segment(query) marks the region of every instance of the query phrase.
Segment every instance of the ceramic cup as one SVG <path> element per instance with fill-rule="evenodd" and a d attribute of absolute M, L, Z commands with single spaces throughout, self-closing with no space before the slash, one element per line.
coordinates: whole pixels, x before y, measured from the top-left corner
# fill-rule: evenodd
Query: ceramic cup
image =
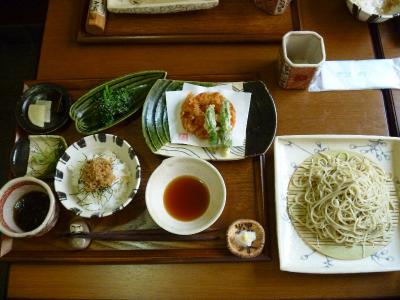
<path fill-rule="evenodd" d="M 310 31 L 292 31 L 285 34 L 282 41 L 282 48 L 280 52 L 279 63 L 279 85 L 286 89 L 307 89 L 314 75 L 320 66 L 325 60 L 325 50 L 323 38 L 318 33 Z"/>
<path fill-rule="evenodd" d="M 31 177 L 26 176 L 13 179 L 3 186 L 0 191 L 0 231 L 4 234 L 10 237 L 17 238 L 39 236 L 44 234 L 54 227 L 58 219 L 59 211 L 58 205 L 56 204 L 56 200 L 53 193 L 48 185 L 41 180 Z M 41 225 L 30 231 L 24 231 L 18 227 L 14 219 L 14 205 L 23 195 L 34 191 L 38 191 L 43 192 L 48 195 L 50 203 L 49 209 L 45 218 Z"/>
<path fill-rule="evenodd" d="M 284 13 L 286 9 L 289 5 L 291 1 L 292 0 L 254 0 L 254 2 L 256 6 L 269 14 L 274 15 L 279 15 Z"/>

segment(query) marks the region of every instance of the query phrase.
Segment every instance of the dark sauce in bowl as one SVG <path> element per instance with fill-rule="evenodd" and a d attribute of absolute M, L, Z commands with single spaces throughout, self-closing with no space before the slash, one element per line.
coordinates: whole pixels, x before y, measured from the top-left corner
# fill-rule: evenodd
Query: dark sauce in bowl
<path fill-rule="evenodd" d="M 210 198 L 210 194 L 206 185 L 196 177 L 192 176 L 188 176 L 181 176 L 174 179 L 168 184 L 164 192 L 163 199 L 164 205 L 168 213 L 177 220 L 184 221 L 191 221 L 203 215 L 209 206 Z"/>
<path fill-rule="evenodd" d="M 50 205 L 50 201 L 49 197 L 46 193 L 38 191 L 34 191 L 26 194 L 21 197 L 14 205 L 14 214 L 13 214 L 16 225 L 22 230 L 26 232 L 31 231 L 38 227 L 42 224 L 46 217 L 49 210 Z"/>

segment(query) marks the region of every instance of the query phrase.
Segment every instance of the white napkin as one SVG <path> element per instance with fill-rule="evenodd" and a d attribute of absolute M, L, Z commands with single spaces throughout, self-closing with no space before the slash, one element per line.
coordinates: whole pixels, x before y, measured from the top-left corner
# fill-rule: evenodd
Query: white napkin
<path fill-rule="evenodd" d="M 199 139 L 194 135 L 187 132 L 182 125 L 180 115 L 182 103 L 190 92 L 196 95 L 203 92 L 218 92 L 221 94 L 233 104 L 236 112 L 236 123 L 232 130 L 232 140 L 233 146 L 244 146 L 246 137 L 246 129 L 251 97 L 251 93 L 233 91 L 232 84 L 226 84 L 209 88 L 201 86 L 185 83 L 183 87 L 182 91 L 166 91 L 166 99 L 168 119 L 171 143 L 184 144 L 205 147 L 209 147 L 210 145 L 207 139 Z"/>
<path fill-rule="evenodd" d="M 400 58 L 396 58 L 394 59 L 382 59 L 370 60 L 348 61 L 327 61 L 322 64 L 319 70 L 314 77 L 308 89 L 311 92 L 341 90 L 353 90 L 376 89 L 400 89 Z"/>

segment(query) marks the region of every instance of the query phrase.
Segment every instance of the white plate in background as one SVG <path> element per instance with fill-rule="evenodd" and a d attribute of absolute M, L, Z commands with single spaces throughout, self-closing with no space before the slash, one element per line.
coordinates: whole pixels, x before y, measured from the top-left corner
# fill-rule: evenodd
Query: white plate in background
<path fill-rule="evenodd" d="M 387 173 L 392 173 L 396 179 L 400 179 L 400 138 L 377 136 L 349 135 L 297 135 L 292 136 L 277 136 L 274 145 L 276 218 L 280 265 L 280 269 L 284 271 L 307 273 L 355 273 L 395 271 L 400 270 L 400 228 L 398 224 L 390 243 L 371 256 L 358 260 L 339 260 L 320 254 L 305 243 L 298 234 L 293 226 L 287 213 L 287 190 L 290 179 L 297 166 L 310 156 L 321 151 L 336 150 L 346 150 L 360 153 L 379 164 Z"/>

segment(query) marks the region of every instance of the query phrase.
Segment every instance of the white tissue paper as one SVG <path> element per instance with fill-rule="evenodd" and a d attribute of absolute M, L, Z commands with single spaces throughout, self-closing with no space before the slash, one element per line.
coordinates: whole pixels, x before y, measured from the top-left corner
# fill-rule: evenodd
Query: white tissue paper
<path fill-rule="evenodd" d="M 358 60 L 359 61 L 327 61 L 322 64 L 319 70 L 315 75 L 309 87 L 308 91 L 312 92 L 340 90 L 353 90 L 376 89 L 400 89 L 400 58 L 396 58 L 394 59 Z"/>
<path fill-rule="evenodd" d="M 233 91 L 233 84 L 226 84 L 208 88 L 187 83 L 184 83 L 182 91 L 166 91 L 166 98 L 168 121 L 171 143 L 192 145 L 202 147 L 209 147 L 210 145 L 207 139 L 198 139 L 195 135 L 187 133 L 182 125 L 180 116 L 181 106 L 187 95 L 191 92 L 195 95 L 204 92 L 218 92 L 220 93 L 233 104 L 236 112 L 236 123 L 232 130 L 232 138 L 233 146 L 245 146 L 247 121 L 251 97 L 251 93 Z"/>

